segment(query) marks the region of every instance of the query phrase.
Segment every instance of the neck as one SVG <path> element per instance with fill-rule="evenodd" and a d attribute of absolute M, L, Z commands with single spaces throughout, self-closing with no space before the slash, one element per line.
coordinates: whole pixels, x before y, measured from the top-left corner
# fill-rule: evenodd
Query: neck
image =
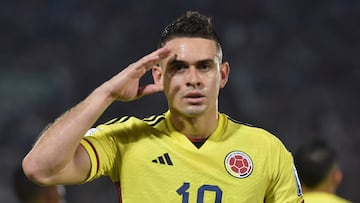
<path fill-rule="evenodd" d="M 313 192 L 319 192 L 330 193 L 334 193 L 335 191 L 329 188 L 320 188 L 322 187 L 318 188 L 308 188 L 304 186 L 302 186 L 302 189 L 304 193 Z"/>
<path fill-rule="evenodd" d="M 304 186 L 302 186 L 304 194 L 306 192 L 320 192 L 331 193 L 335 193 L 336 188 L 335 185 L 331 184 L 330 184 L 327 182 L 323 182 L 314 188 L 310 188 L 303 185 Z"/>
<path fill-rule="evenodd" d="M 304 193 L 305 191 L 309 192 L 314 191 L 331 193 L 335 193 L 337 188 L 340 183 L 342 178 L 342 174 L 339 168 L 335 165 L 331 170 L 324 180 L 314 188 L 309 188 L 305 186 L 303 186 Z"/>
<path fill-rule="evenodd" d="M 191 139 L 204 139 L 210 136 L 211 133 L 214 132 L 217 127 L 218 121 L 218 112 L 210 114 L 204 114 L 199 116 L 195 116 L 191 117 L 184 115 L 171 112 L 171 121 L 176 130 L 177 130 Z"/>

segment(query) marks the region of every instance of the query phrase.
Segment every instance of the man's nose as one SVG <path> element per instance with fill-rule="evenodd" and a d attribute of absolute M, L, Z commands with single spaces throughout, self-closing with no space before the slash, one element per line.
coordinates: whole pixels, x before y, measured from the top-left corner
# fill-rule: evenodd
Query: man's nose
<path fill-rule="evenodd" d="M 186 74 L 186 84 L 189 86 L 200 86 L 201 82 L 201 78 L 199 73 L 197 69 L 195 68 L 197 67 L 191 66 L 190 66 L 187 71 Z"/>

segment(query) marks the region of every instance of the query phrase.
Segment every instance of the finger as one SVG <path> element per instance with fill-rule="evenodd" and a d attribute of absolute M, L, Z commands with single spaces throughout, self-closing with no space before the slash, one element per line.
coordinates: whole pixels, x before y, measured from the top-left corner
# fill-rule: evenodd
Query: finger
<path fill-rule="evenodd" d="M 143 96 L 159 92 L 163 91 L 163 85 L 159 84 L 147 84 L 149 85 L 144 85 L 146 86 L 139 87 L 138 92 L 138 98 Z"/>
<path fill-rule="evenodd" d="M 159 49 L 145 56 L 139 60 L 136 64 L 137 69 L 141 69 L 144 68 L 147 70 L 151 69 L 151 68 L 161 60 L 167 57 L 170 52 L 170 49 L 166 47 L 164 47 Z"/>

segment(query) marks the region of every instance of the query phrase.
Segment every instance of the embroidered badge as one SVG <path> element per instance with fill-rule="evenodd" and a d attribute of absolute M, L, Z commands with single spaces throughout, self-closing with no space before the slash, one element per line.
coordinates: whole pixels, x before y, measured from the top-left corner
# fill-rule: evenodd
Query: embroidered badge
<path fill-rule="evenodd" d="M 237 178 L 245 178 L 249 176 L 252 173 L 253 169 L 253 163 L 250 157 L 246 153 L 239 151 L 233 151 L 226 155 L 224 162 L 225 168 L 230 175 Z"/>

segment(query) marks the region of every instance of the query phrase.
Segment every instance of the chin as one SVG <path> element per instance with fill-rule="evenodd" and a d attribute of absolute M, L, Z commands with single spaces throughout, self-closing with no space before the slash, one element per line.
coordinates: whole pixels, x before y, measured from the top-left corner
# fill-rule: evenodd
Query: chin
<path fill-rule="evenodd" d="M 183 112 L 184 114 L 189 116 L 191 117 L 195 117 L 201 115 L 205 113 L 205 108 L 201 107 L 192 107 L 188 108 L 184 111 Z"/>

